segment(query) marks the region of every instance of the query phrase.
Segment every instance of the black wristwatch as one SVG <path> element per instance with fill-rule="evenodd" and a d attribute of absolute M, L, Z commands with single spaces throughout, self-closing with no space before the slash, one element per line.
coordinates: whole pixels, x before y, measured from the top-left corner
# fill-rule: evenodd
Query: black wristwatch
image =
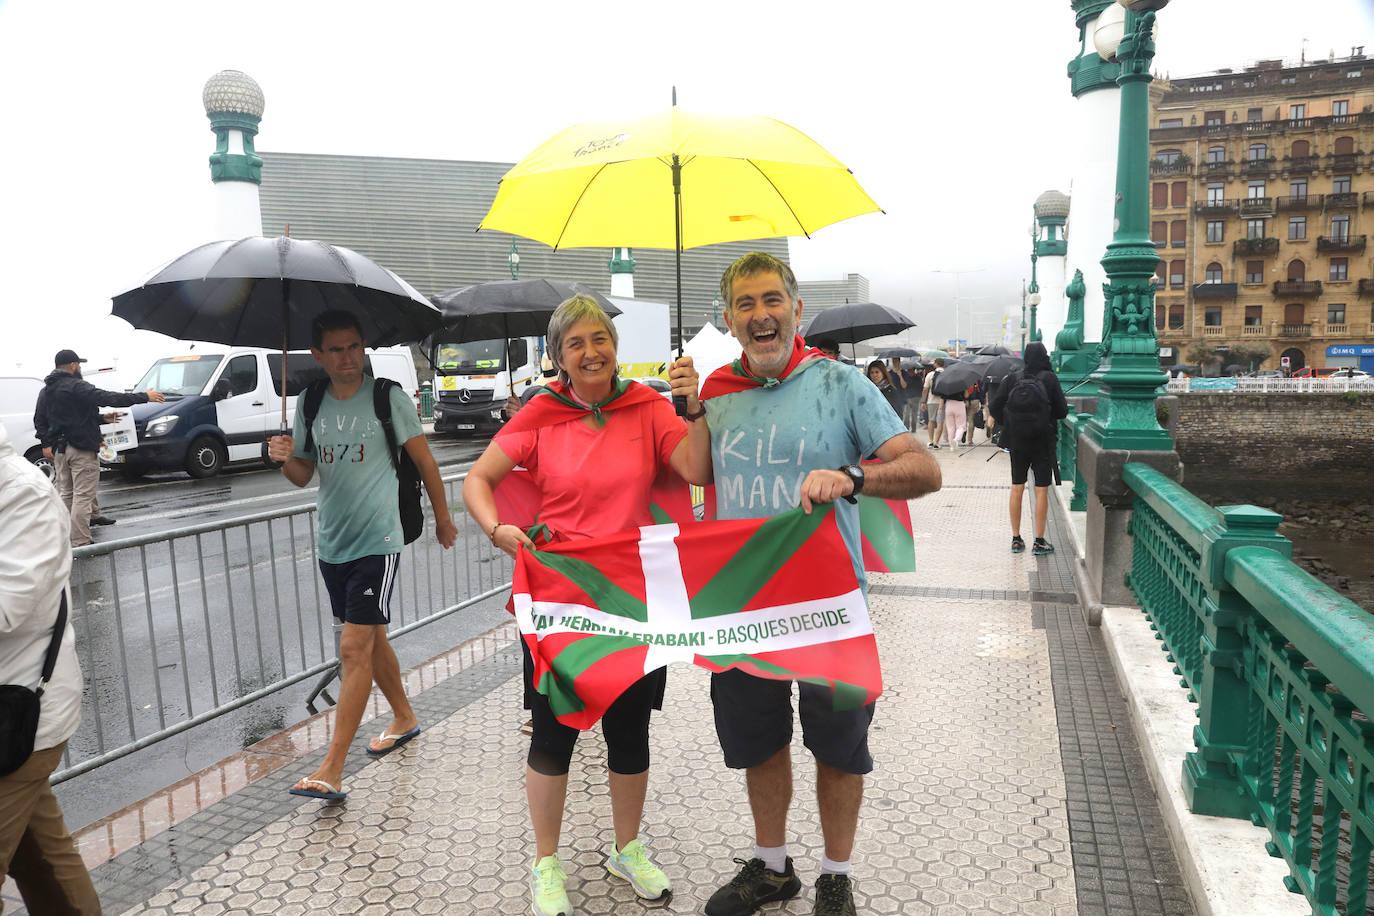
<path fill-rule="evenodd" d="M 865 475 L 862 467 L 851 465 L 846 465 L 837 469 L 849 477 L 853 485 L 852 493 L 844 498 L 852 504 L 856 502 L 855 497 L 862 492 L 865 480 Z"/>

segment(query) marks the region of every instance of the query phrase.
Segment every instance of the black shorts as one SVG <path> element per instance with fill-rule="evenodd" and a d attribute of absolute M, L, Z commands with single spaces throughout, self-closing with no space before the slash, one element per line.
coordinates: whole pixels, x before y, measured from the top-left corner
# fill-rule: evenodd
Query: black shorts
<path fill-rule="evenodd" d="M 389 605 L 399 563 L 400 554 L 371 555 L 337 565 L 320 560 L 319 567 L 329 595 L 334 617 L 345 623 L 386 626 L 390 621 Z"/>
<path fill-rule="evenodd" d="M 791 742 L 793 731 L 792 682 L 760 678 L 734 669 L 711 675 L 711 691 L 717 734 L 724 754 L 726 766 L 733 769 L 745 769 L 760 765 Z M 848 710 L 834 710 L 834 690 L 802 681 L 798 686 L 798 704 L 805 745 L 819 762 L 845 773 L 862 775 L 873 771 L 873 762 L 866 739 L 874 713 L 874 705 Z"/>
<path fill-rule="evenodd" d="M 1053 472 L 1055 460 L 1053 453 L 1050 449 L 1041 446 L 1028 449 L 1018 449 L 1013 447 L 1010 452 L 1010 456 L 1013 485 L 1026 485 L 1028 478 L 1028 472 L 1033 471 L 1036 487 L 1048 487 L 1053 485 Z"/>

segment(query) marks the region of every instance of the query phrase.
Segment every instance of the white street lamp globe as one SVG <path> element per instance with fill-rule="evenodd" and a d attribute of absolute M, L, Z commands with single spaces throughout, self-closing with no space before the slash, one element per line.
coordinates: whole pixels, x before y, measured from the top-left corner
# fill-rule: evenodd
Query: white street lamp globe
<path fill-rule="evenodd" d="M 1038 307 L 1042 301 L 1041 294 L 1037 293 L 1033 293 L 1029 295 L 1027 302 L 1031 307 Z"/>
<path fill-rule="evenodd" d="M 1106 7 L 1096 20 L 1093 35 L 1094 46 L 1099 56 L 1104 60 L 1114 60 L 1125 35 L 1126 8 L 1119 4 L 1113 4 Z"/>

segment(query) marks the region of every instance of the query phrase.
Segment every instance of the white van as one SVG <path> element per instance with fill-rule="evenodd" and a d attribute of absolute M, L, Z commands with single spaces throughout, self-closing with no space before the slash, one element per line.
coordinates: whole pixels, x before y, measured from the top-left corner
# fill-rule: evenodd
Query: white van
<path fill-rule="evenodd" d="M 159 358 L 130 390 L 156 389 L 167 396 L 166 402 L 132 406 L 138 446 L 118 453 L 107 463 L 127 477 L 137 477 L 149 472 L 181 469 L 197 479 L 215 476 L 230 462 L 265 462 L 265 440 L 281 431 L 282 360 L 280 351 L 252 348 L 222 348 L 211 345 L 197 346 L 193 352 Z M 410 395 L 418 413 L 419 396 L 417 375 L 409 347 L 401 346 L 368 351 L 365 373 L 396 381 Z M 286 367 L 287 423 L 294 417 L 296 395 L 324 373 L 308 350 L 289 352 Z"/>
<path fill-rule="evenodd" d="M 44 387 L 43 380 L 31 377 L 16 376 L 12 377 L 0 377 L 0 420 L 15 451 L 40 467 L 51 480 L 54 474 L 53 463 L 42 455 L 42 447 L 36 437 L 33 420 L 37 398 Z"/>

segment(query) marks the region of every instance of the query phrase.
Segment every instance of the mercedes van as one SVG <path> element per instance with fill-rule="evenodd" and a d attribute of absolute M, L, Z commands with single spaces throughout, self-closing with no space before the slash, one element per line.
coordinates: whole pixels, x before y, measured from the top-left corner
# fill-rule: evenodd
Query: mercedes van
<path fill-rule="evenodd" d="M 118 453 L 106 465 L 133 479 L 153 471 L 183 470 L 195 479 L 217 476 L 228 464 L 266 463 L 264 442 L 281 431 L 282 359 L 280 351 L 251 348 L 217 348 L 208 344 L 206 349 L 157 359 L 131 390 L 155 389 L 166 395 L 166 401 L 132 406 L 138 446 Z M 411 396 L 418 413 L 419 396 L 417 375 L 409 347 L 399 346 L 368 351 L 364 369 L 367 374 L 396 381 Z M 324 373 L 308 350 L 287 354 L 285 387 L 288 424 L 294 417 L 296 396 Z"/>

